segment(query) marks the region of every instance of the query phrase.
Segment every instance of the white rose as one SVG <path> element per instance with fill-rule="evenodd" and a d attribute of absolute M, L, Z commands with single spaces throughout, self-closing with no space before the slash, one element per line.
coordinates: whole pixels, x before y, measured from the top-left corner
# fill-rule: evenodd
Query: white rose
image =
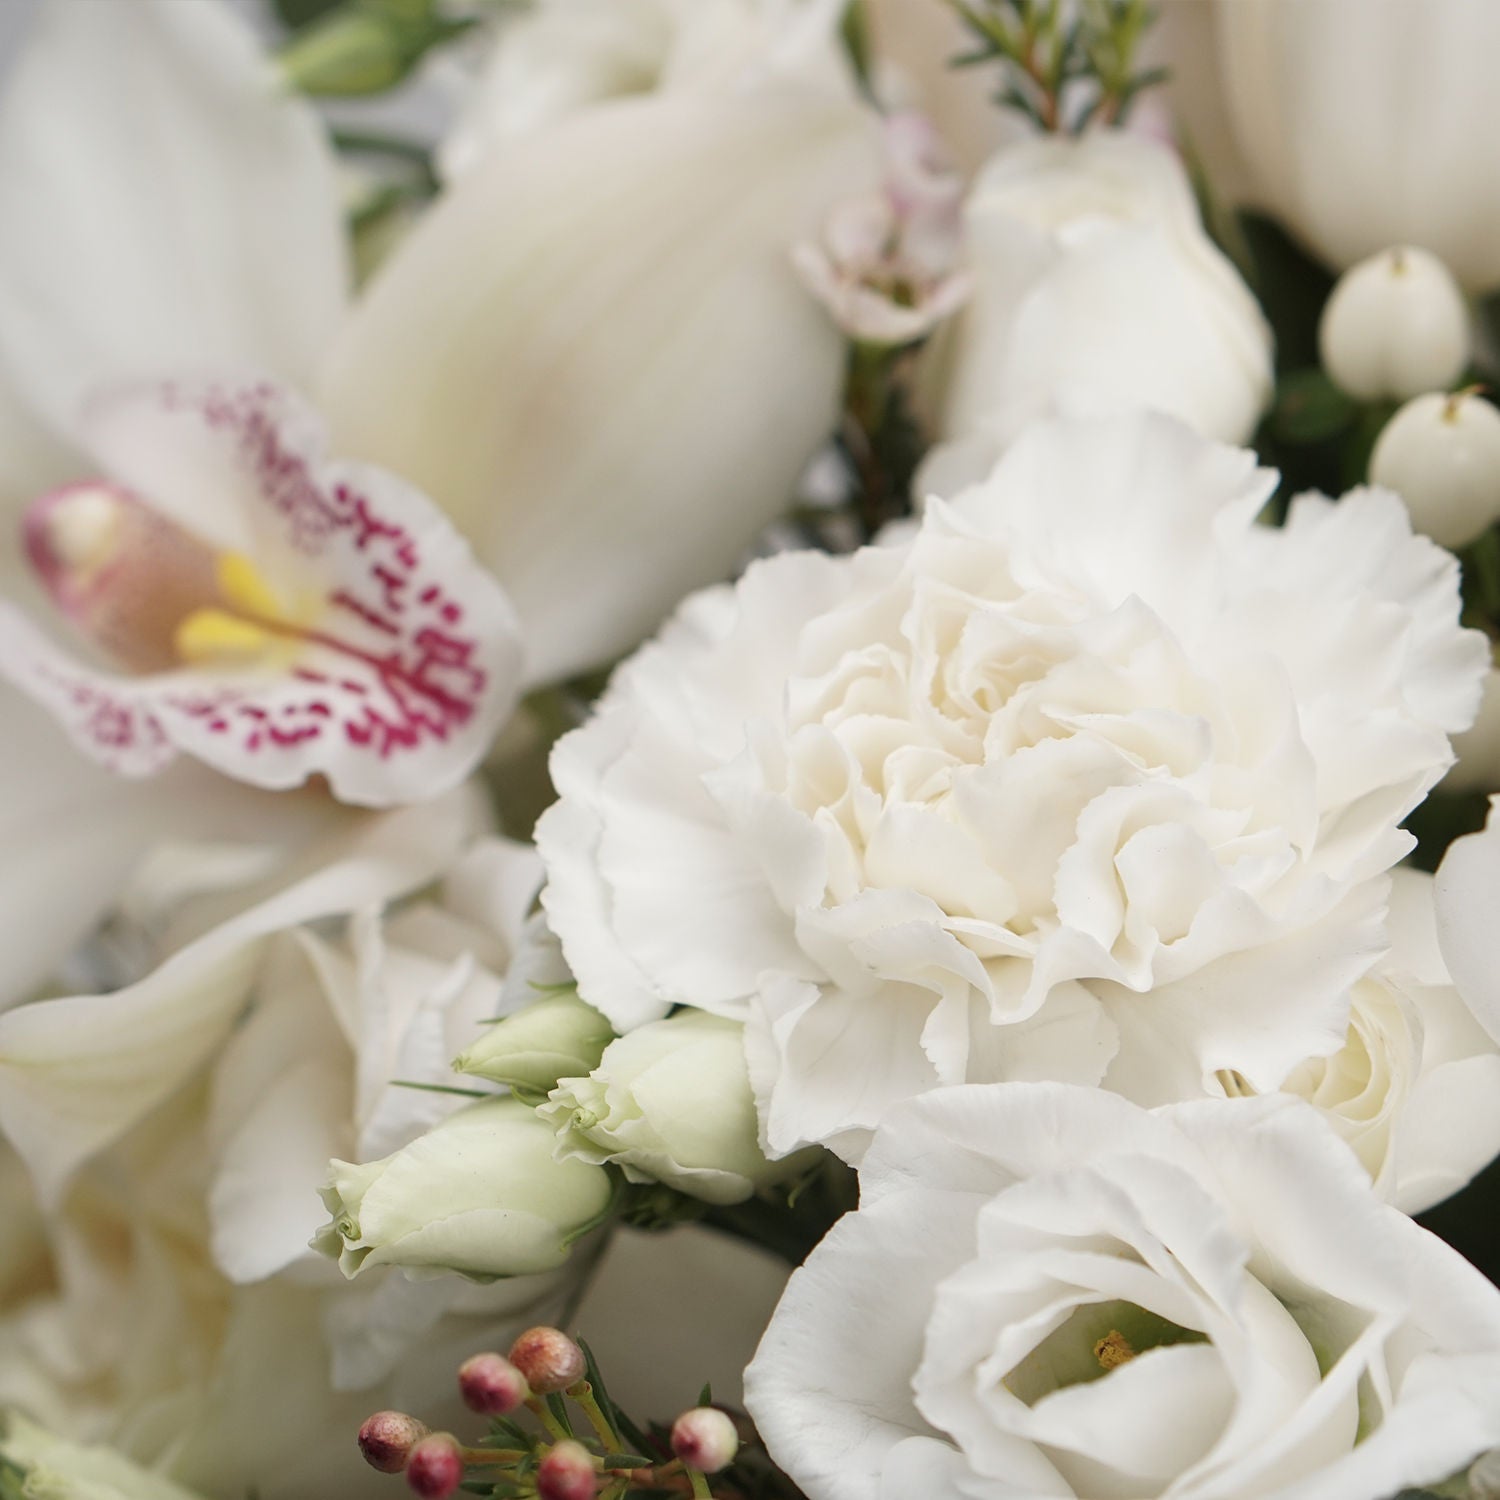
<path fill-rule="evenodd" d="M 378 460 L 435 494 L 515 601 L 525 631 L 529 680 L 542 681 L 613 659 L 655 627 L 685 591 L 723 576 L 759 530 L 785 508 L 803 466 L 836 425 L 844 374 L 845 342 L 790 265 L 790 247 L 815 232 L 832 203 L 879 180 L 879 123 L 837 67 L 838 36 L 794 27 L 790 45 L 735 52 L 734 78 L 598 102 L 488 152 L 445 193 L 372 283 L 332 347 L 321 392 L 342 451 Z"/>
<path fill-rule="evenodd" d="M 1500 138 L 1490 122 L 1497 103 L 1488 61 L 1500 46 L 1500 11 L 1486 0 L 1385 0 L 1376 6 L 1348 0 L 1219 0 L 1216 10 L 1220 78 L 1235 136 L 1251 173 L 1253 196 L 1287 222 L 1323 258 L 1341 269 L 1392 244 L 1415 243 L 1437 254 L 1472 292 L 1500 283 L 1500 199 L 1492 190 L 1500 164 Z"/>
<path fill-rule="evenodd" d="M 1004 149 L 980 172 L 966 204 L 967 258 L 973 286 L 969 301 L 934 351 L 941 436 L 984 445 L 991 456 L 1040 415 L 1112 413 L 1143 404 L 1176 416 L 1207 436 L 1238 442 L 1248 438 L 1271 394 L 1271 339 L 1264 318 L 1233 267 L 1204 234 L 1185 170 L 1167 146 L 1118 132 L 1099 131 L 1077 139 L 1047 138 Z"/>
<path fill-rule="evenodd" d="M 742 1025 L 715 1016 L 689 1011 L 640 1027 L 610 1044 L 591 1076 L 562 1079 L 537 1112 L 559 1131 L 559 1155 L 597 1163 L 614 1161 L 632 1182 L 659 1181 L 712 1203 L 735 1203 L 750 1197 L 758 1186 L 786 1175 L 786 1166 L 769 1163 L 758 1146 L 755 1105 L 745 1064 Z"/>
<path fill-rule="evenodd" d="M 334 1220 L 319 1233 L 317 1247 L 337 1258 L 345 1275 L 352 1277 L 369 1266 L 396 1265 L 415 1271 L 451 1270 L 477 1278 L 538 1274 L 562 1266 L 572 1240 L 601 1217 L 611 1198 L 610 1178 L 601 1168 L 576 1160 L 558 1162 L 553 1156 L 554 1133 L 528 1106 L 511 1098 L 470 1104 L 386 1159 L 359 1165 L 336 1160 L 322 1198 Z"/>
<path fill-rule="evenodd" d="M 1276 1089 L 1296 1064 L 1344 1044 L 1350 988 L 1384 947 L 1385 872 L 1413 843 L 1397 825 L 1450 764 L 1447 736 L 1472 718 L 1486 654 L 1482 638 L 1459 629 L 1455 560 L 1412 532 L 1398 499 L 1377 491 L 1299 499 L 1282 529 L 1255 524 L 1275 475 L 1159 416 L 1105 422 L 1043 425 L 1018 441 L 985 484 L 929 511 L 910 535 L 848 557 L 788 553 L 753 566 L 738 585 L 693 598 L 664 635 L 619 669 L 592 722 L 559 742 L 551 764 L 560 798 L 536 830 L 548 877 L 542 900 L 584 997 L 625 1031 L 684 1003 L 746 1021 L 751 1076 L 772 1154 L 820 1140 L 852 1154 L 891 1102 L 942 1084 L 1043 1077 L 1109 1085 L 1147 1104 L 1195 1096 L 1219 1068 L 1236 1069 L 1256 1090 Z"/>
<path fill-rule="evenodd" d="M 1285 1099 L 1171 1106 L 1152 1115 L 1103 1092 L 1056 1085 L 1009 1085 L 950 1090 L 892 1111 L 863 1165 L 859 1211 L 843 1218 L 793 1277 L 746 1377 L 746 1402 L 774 1457 L 813 1500 L 904 1500 L 913 1495 L 1019 1500 L 1039 1495 L 1232 1500 L 1372 1500 L 1453 1474 L 1500 1437 L 1500 1293 L 1452 1249 L 1373 1196 L 1355 1161 L 1305 1107 Z"/>

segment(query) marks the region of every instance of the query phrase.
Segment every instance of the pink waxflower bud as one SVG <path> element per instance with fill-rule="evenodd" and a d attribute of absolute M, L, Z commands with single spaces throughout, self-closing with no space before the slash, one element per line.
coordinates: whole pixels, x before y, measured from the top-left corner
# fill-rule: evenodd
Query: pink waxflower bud
<path fill-rule="evenodd" d="M 445 1500 L 456 1492 L 463 1480 L 465 1468 L 460 1445 L 450 1433 L 435 1433 L 422 1438 L 411 1450 L 405 1471 L 408 1485 L 423 1500 Z"/>
<path fill-rule="evenodd" d="M 708 1407 L 700 1407 L 685 1412 L 676 1419 L 671 1430 L 670 1441 L 673 1452 L 686 1466 L 704 1473 L 717 1473 L 733 1461 L 739 1445 L 738 1433 L 731 1418 L 722 1411 Z"/>
<path fill-rule="evenodd" d="M 563 1440 L 554 1445 L 539 1464 L 536 1475 L 536 1493 L 539 1500 L 594 1500 L 598 1485 L 598 1476 L 592 1456 L 582 1444 L 569 1440 Z"/>
<path fill-rule="evenodd" d="M 414 1445 L 429 1434 L 429 1428 L 419 1420 L 403 1412 L 387 1410 L 378 1412 L 368 1417 L 359 1430 L 358 1443 L 366 1462 L 382 1473 L 399 1473 L 406 1467 L 409 1455 Z"/>
<path fill-rule="evenodd" d="M 585 1357 L 580 1347 L 562 1331 L 552 1327 L 538 1326 L 524 1332 L 514 1341 L 509 1354 L 510 1363 L 521 1373 L 533 1392 L 547 1394 L 563 1390 L 584 1377 L 587 1369 Z"/>
<path fill-rule="evenodd" d="M 472 1356 L 459 1367 L 458 1378 L 462 1399 L 471 1410 L 484 1415 L 506 1415 L 521 1406 L 532 1395 L 527 1380 L 511 1362 L 497 1352 L 484 1352 Z"/>

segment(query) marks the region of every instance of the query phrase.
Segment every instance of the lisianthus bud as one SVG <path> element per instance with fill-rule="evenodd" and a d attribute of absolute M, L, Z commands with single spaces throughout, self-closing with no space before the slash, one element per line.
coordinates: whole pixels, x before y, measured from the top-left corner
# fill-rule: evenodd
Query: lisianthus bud
<path fill-rule="evenodd" d="M 403 1412 L 386 1410 L 375 1413 L 366 1419 L 359 1430 L 358 1441 L 362 1455 L 370 1466 L 383 1473 L 397 1473 L 406 1468 L 413 1446 L 429 1435 L 430 1429 L 417 1419 Z"/>
<path fill-rule="evenodd" d="M 1408 505 L 1414 527 L 1450 549 L 1466 545 L 1500 517 L 1500 410 L 1470 391 L 1451 395 L 1435 392 L 1412 399 L 1397 412 L 1381 433 L 1371 456 L 1370 479 L 1375 484 L 1395 490 Z"/>
<path fill-rule="evenodd" d="M 716 1408 L 700 1407 L 685 1412 L 676 1419 L 671 1430 L 670 1440 L 673 1453 L 687 1466 L 705 1473 L 715 1473 L 729 1465 L 733 1461 L 739 1445 L 738 1433 L 730 1417 Z"/>
<path fill-rule="evenodd" d="M 536 1476 L 536 1493 L 539 1500 L 593 1500 L 597 1490 L 598 1475 L 589 1451 L 576 1441 L 564 1440 L 554 1445 L 539 1464 Z"/>
<path fill-rule="evenodd" d="M 1428 251 L 1406 246 L 1386 250 L 1351 267 L 1338 282 L 1323 312 L 1319 330 L 1320 359 L 1332 380 L 1350 395 L 1363 400 L 1400 399 L 1449 388 L 1462 374 L 1470 355 L 1469 316 L 1461 289 L 1447 267 Z"/>
<path fill-rule="evenodd" d="M 464 1478 L 464 1465 L 461 1448 L 456 1439 L 449 1433 L 434 1433 L 423 1438 L 411 1449 L 406 1468 L 408 1486 L 423 1500 L 444 1500 L 458 1489 Z"/>
<path fill-rule="evenodd" d="M 585 1356 L 577 1343 L 560 1330 L 547 1326 L 537 1326 L 523 1332 L 512 1345 L 509 1356 L 510 1362 L 537 1393 L 546 1394 L 563 1390 L 585 1376 L 587 1367 Z"/>
<path fill-rule="evenodd" d="M 454 1061 L 456 1070 L 515 1087 L 546 1093 L 556 1087 L 559 1079 L 591 1073 L 614 1036 L 613 1029 L 600 1013 L 569 990 L 542 998 L 492 1026 Z"/>
<path fill-rule="evenodd" d="M 395 1264 L 413 1268 L 445 1269 L 480 1278 L 538 1273 L 555 1269 L 566 1261 L 570 1240 L 603 1214 L 612 1193 L 608 1176 L 601 1168 L 552 1158 L 556 1135 L 529 1107 L 512 1098 L 499 1098 L 461 1109 L 391 1156 L 365 1165 L 334 1161 L 331 1180 L 321 1193 L 333 1219 L 313 1238 L 314 1247 L 336 1258 L 347 1277 L 367 1266 Z"/>
<path fill-rule="evenodd" d="M 595 1164 L 613 1160 L 633 1182 L 659 1181 L 711 1203 L 734 1203 L 749 1197 L 759 1185 L 798 1169 L 784 1161 L 770 1163 L 759 1149 L 755 1109 L 743 1048 L 743 1026 L 700 1011 L 684 1011 L 675 1016 L 638 1027 L 609 1045 L 590 1077 L 563 1078 L 537 1113 L 557 1127 L 564 1152 Z"/>
<path fill-rule="evenodd" d="M 526 1379 L 512 1363 L 496 1352 L 484 1352 L 472 1356 L 460 1366 L 458 1376 L 461 1395 L 466 1405 L 473 1411 L 488 1415 L 505 1415 L 524 1404 L 531 1393 Z"/>

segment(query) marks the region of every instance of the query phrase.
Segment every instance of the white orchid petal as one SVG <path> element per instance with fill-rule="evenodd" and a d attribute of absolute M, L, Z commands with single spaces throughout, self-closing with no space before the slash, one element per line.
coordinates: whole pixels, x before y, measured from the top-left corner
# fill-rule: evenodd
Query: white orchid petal
<path fill-rule="evenodd" d="M 162 496 L 168 513 L 186 520 L 197 497 L 216 494 L 220 504 L 209 540 L 244 553 L 275 595 L 279 616 L 250 611 L 248 621 L 267 643 L 266 660 L 226 666 L 206 664 L 148 677 L 112 677 L 72 663 L 18 613 L 0 606 L 0 631 L 10 638 L 0 671 L 58 713 L 81 747 L 122 775 L 152 775 L 181 751 L 254 786 L 283 789 L 323 773 L 341 800 L 376 806 L 429 797 L 455 784 L 477 762 L 514 703 L 520 676 L 520 645 L 510 604 L 438 511 L 420 494 L 382 470 L 324 460 L 318 420 L 298 399 L 269 384 L 188 383 L 131 387 L 91 404 L 89 430 L 102 456 L 147 497 Z"/>
<path fill-rule="evenodd" d="M 229 6 L 162 0 L 103 6 L 88 0 L 48 0 L 9 78 L 0 111 L 0 217 L 8 227 L 0 248 L 0 352 L 29 398 L 61 433 L 71 433 L 81 397 L 101 382 L 152 372 L 246 364 L 306 384 L 343 311 L 347 292 L 346 254 L 332 154 L 313 111 L 288 93 Z"/>

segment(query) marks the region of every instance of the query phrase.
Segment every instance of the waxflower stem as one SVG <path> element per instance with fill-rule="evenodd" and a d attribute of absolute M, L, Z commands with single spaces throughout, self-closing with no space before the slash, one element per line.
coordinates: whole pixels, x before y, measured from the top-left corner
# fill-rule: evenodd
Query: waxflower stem
<path fill-rule="evenodd" d="M 534 1396 L 526 1401 L 525 1405 L 539 1421 L 555 1441 L 567 1440 L 568 1435 L 553 1415 L 543 1398 Z"/>
<path fill-rule="evenodd" d="M 569 1387 L 566 1393 L 584 1412 L 600 1441 L 608 1453 L 618 1453 L 623 1451 L 623 1446 L 611 1422 L 599 1404 L 590 1382 L 585 1378 Z"/>
<path fill-rule="evenodd" d="M 689 1469 L 685 1470 L 692 1487 L 691 1494 L 701 1500 L 714 1500 L 706 1476 L 700 1471 Z"/>

